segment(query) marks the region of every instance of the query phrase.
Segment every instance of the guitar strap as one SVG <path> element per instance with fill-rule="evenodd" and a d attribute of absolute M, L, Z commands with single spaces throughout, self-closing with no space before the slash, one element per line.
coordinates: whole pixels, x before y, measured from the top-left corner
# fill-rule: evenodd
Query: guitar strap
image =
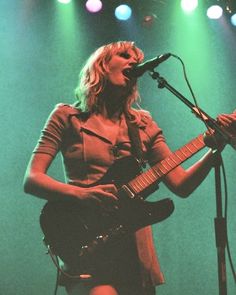
<path fill-rule="evenodd" d="M 146 162 L 144 158 L 144 154 L 143 153 L 141 140 L 138 126 L 130 121 L 129 118 L 126 117 L 126 121 L 128 128 L 128 134 L 131 141 L 131 151 L 133 155 L 138 161 L 140 165 L 140 167 L 145 168 L 146 166 Z"/>

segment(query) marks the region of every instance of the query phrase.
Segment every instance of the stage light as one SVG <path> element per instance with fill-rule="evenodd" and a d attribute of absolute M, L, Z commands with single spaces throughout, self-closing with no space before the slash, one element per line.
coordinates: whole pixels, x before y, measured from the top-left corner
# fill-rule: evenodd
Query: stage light
<path fill-rule="evenodd" d="M 102 2 L 99 0 L 88 0 L 85 5 L 87 10 L 92 13 L 96 13 L 100 11 L 102 8 Z"/>
<path fill-rule="evenodd" d="M 70 0 L 59 0 L 57 1 L 63 4 L 68 4 L 72 1 Z"/>
<path fill-rule="evenodd" d="M 232 15 L 230 19 L 233 26 L 236 26 L 236 13 Z"/>
<path fill-rule="evenodd" d="M 211 19 L 218 19 L 222 16 L 223 12 L 223 9 L 218 5 L 214 5 L 210 6 L 207 10 L 207 16 Z"/>
<path fill-rule="evenodd" d="M 131 17 L 132 13 L 132 9 L 127 5 L 125 4 L 123 4 L 116 7 L 115 11 L 115 15 L 117 19 L 122 20 L 127 20 Z"/>
<path fill-rule="evenodd" d="M 195 10 L 197 8 L 198 4 L 198 0 L 181 0 L 181 5 L 182 9 L 186 12 L 191 12 Z"/>
<path fill-rule="evenodd" d="M 230 16 L 230 20 L 232 25 L 236 26 L 236 2 L 232 0 L 233 1 L 228 0 L 227 7 L 226 5 L 226 10 L 229 16 Z"/>

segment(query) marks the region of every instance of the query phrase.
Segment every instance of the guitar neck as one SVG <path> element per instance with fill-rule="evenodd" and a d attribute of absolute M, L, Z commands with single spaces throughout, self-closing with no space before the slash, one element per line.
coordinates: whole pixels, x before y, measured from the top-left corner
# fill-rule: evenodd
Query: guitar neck
<path fill-rule="evenodd" d="M 163 160 L 159 162 L 152 167 L 147 170 L 139 175 L 128 183 L 127 185 L 135 194 L 139 194 L 150 186 L 154 184 L 160 182 L 161 178 L 166 175 L 175 168 L 185 161 L 191 157 L 206 146 L 203 140 L 203 135 L 201 134 L 179 149 L 173 153 Z"/>

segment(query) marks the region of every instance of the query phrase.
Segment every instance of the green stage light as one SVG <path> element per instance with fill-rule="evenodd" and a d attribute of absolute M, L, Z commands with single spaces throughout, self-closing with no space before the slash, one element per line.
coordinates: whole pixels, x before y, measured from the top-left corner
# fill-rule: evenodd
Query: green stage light
<path fill-rule="evenodd" d="M 198 4 L 198 0 L 181 0 L 181 5 L 182 9 L 186 12 L 191 12 L 195 10 L 197 8 Z"/>
<path fill-rule="evenodd" d="M 70 0 L 58 0 L 59 3 L 66 4 L 68 4 L 72 1 Z"/>

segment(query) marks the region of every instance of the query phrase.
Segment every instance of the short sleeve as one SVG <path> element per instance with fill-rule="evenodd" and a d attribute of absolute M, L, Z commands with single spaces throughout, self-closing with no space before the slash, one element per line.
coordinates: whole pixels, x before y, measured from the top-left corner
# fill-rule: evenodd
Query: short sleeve
<path fill-rule="evenodd" d="M 69 105 L 61 104 L 57 104 L 54 109 L 49 116 L 44 126 L 37 144 L 33 152 L 34 153 L 43 153 L 48 154 L 54 157 L 57 153 L 60 150 L 63 138 L 63 135 L 65 131 L 69 124 L 69 118 L 70 114 L 76 109 L 73 108 Z"/>
<path fill-rule="evenodd" d="M 142 121 L 146 124 L 143 130 L 146 135 L 147 139 L 146 144 L 147 155 L 147 159 L 149 163 L 151 166 L 162 160 L 170 154 L 171 152 L 166 142 L 165 137 L 162 130 L 149 114 L 144 116 Z"/>

